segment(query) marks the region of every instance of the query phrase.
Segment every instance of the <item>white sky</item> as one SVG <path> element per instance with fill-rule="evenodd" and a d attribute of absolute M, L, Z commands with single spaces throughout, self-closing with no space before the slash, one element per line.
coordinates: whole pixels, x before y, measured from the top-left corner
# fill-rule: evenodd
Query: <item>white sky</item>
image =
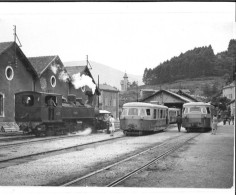
<path fill-rule="evenodd" d="M 13 25 L 17 25 L 17 34 L 23 46 L 22 50 L 28 57 L 50 55 L 58 55 L 63 62 L 85 60 L 88 54 L 89 60 L 98 62 L 131 74 L 143 75 L 144 68 L 154 68 L 162 62 L 196 47 L 207 46 L 211 44 L 215 53 L 227 50 L 230 39 L 235 38 L 236 29 L 235 24 L 235 2 L 220 3 L 218 2 L 208 3 L 177 2 L 137 3 L 78 3 L 0 3 L 0 42 L 13 41 Z"/>

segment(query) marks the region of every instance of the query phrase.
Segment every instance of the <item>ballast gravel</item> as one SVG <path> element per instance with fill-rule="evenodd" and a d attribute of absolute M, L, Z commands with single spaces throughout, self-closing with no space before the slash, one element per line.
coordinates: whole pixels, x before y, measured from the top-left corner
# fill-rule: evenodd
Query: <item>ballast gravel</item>
<path fill-rule="evenodd" d="M 171 137 L 180 135 L 175 131 L 168 131 L 165 133 L 159 133 L 151 135 L 136 137 L 135 136 L 125 140 L 117 140 L 112 143 L 107 144 L 105 143 L 101 144 L 96 147 L 89 147 L 82 150 L 48 157 L 29 162 L 0 169 L 1 180 L 0 181 L 0 186 L 41 186 L 62 183 L 75 177 L 89 172 L 96 166 L 101 166 L 108 163 L 121 156 L 155 143 L 160 143 Z M 10 154 L 5 154 L 9 156 L 15 156 L 14 149 L 17 155 L 22 155 L 26 153 L 32 153 L 41 151 L 47 149 L 53 149 L 67 146 L 75 144 L 84 143 L 106 138 L 110 139 L 110 134 L 103 134 L 93 135 L 95 136 L 82 136 L 75 139 L 59 140 L 55 141 L 52 143 L 34 143 L 32 147 L 22 146 L 11 150 Z M 122 132 L 118 130 L 114 136 L 121 136 Z"/>

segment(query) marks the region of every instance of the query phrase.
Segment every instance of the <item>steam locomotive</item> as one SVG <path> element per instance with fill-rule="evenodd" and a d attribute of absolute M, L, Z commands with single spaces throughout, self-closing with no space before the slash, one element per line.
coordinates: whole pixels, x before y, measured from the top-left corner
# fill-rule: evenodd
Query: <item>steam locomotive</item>
<path fill-rule="evenodd" d="M 77 130 L 82 130 L 86 128 L 91 128 L 93 132 L 97 130 L 95 126 L 98 126 L 97 122 L 96 117 L 100 111 L 89 105 L 84 105 L 81 101 L 77 100 L 75 95 L 68 95 L 67 102 L 60 94 L 39 92 L 31 91 L 23 91 L 15 94 L 15 121 L 24 132 L 30 132 L 37 136 L 41 136 L 60 135 L 65 134 L 69 132 L 73 132 Z M 48 103 L 51 102 L 51 104 Z"/>

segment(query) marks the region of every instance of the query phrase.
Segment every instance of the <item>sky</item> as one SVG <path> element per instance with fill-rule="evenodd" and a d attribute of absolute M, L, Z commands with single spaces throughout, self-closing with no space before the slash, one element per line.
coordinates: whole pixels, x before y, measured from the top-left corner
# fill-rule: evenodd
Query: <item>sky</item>
<path fill-rule="evenodd" d="M 104 2 L 106 3 L 87 3 L 83 2 L 69 3 L 0 3 L 0 42 L 14 41 L 13 30 L 13 25 L 16 25 L 17 35 L 22 45 L 21 49 L 27 57 L 58 55 L 63 62 L 86 60 L 86 55 L 91 60 L 117 69 L 128 73 L 142 76 L 145 68 L 153 68 L 161 63 L 196 47 L 208 46 L 211 45 L 215 54 L 219 52 L 227 50 L 230 39 L 235 39 L 236 35 L 235 14 L 235 2 L 169 2 L 116 3 Z"/>

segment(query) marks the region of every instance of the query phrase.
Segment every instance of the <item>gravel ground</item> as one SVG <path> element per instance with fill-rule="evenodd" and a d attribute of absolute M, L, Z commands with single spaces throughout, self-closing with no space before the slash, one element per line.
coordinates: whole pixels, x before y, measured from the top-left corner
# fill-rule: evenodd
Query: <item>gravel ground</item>
<path fill-rule="evenodd" d="M 92 134 L 90 135 L 85 133 L 81 134 L 81 136 L 67 138 L 59 140 L 54 140 L 42 142 L 32 142 L 25 145 L 26 144 L 21 145 L 17 145 L 13 147 L 11 146 L 6 148 L 2 148 L 1 151 L 0 156 L 0 160 L 1 160 L 27 155 L 53 150 L 68 147 L 83 144 L 90 142 L 93 142 L 110 138 L 108 134 L 100 133 L 96 134 Z M 118 137 L 123 136 L 123 135 L 122 131 L 117 131 L 114 136 Z"/>
<path fill-rule="evenodd" d="M 1 169 L 0 170 L 0 174 L 2 179 L 0 181 L 0 186 L 29 186 L 40 185 L 38 186 L 46 185 L 50 183 L 60 182 L 75 176 L 91 171 L 91 168 L 113 160 L 121 156 L 142 148 L 154 143 L 162 142 L 167 139 L 173 136 L 177 136 L 180 134 L 174 130 L 174 132 L 170 131 L 165 133 L 160 133 L 152 135 L 137 137 L 130 137 L 130 139 L 125 141 L 120 140 L 108 145 L 106 144 L 102 144 L 95 148 L 87 148 L 83 150 L 44 158 L 34 161 Z M 65 141 L 57 141 L 53 143 L 39 144 L 31 148 L 24 146 L 16 149 L 21 155 L 26 152 L 21 150 L 23 149 L 34 152 L 50 147 L 54 148 L 63 147 L 65 146 Z M 107 134 L 102 134 L 94 136 L 84 136 L 84 139 L 75 139 L 81 143 L 82 141 L 86 142 L 100 138 L 111 137 Z M 115 136 L 119 136 L 122 132 L 115 132 Z M 67 140 L 68 144 L 72 144 L 72 141 Z"/>
<path fill-rule="evenodd" d="M 16 166 L 9 167 L 4 169 L 0 169 L 0 186 L 12 186 L 10 187 L 0 187 L 1 193 L 6 194 L 43 194 L 56 193 L 60 195 L 65 193 L 69 194 L 112 194 L 116 195 L 133 193 L 140 195 L 144 193 L 149 194 L 166 194 L 164 195 L 175 194 L 187 195 L 192 194 L 219 194 L 230 195 L 235 194 L 234 187 L 230 188 L 233 182 L 234 136 L 233 126 L 222 126 L 221 124 L 216 136 L 209 133 L 205 133 L 201 135 L 195 140 L 167 158 L 163 161 L 149 168 L 148 171 L 143 172 L 128 182 L 126 186 L 130 186 L 133 188 L 124 188 L 120 187 L 114 188 L 74 188 L 53 188 L 43 187 L 25 188 L 11 187 L 25 185 L 29 186 L 34 185 L 43 185 L 55 180 L 59 180 L 66 177 L 70 174 L 73 175 L 81 172 L 81 169 L 88 170 L 100 160 L 104 161 L 113 159 L 119 155 L 129 152 L 123 143 L 106 146 L 107 145 L 99 146 L 96 150 L 90 149 L 82 151 L 65 154 L 38 160 Z M 177 134 L 177 128 L 172 126 L 166 133 L 156 134 L 146 138 L 152 142 L 158 142 Z M 140 136 L 132 139 L 137 148 L 144 146 L 145 139 L 138 145 Z M 84 136 L 88 139 L 91 136 Z M 186 133 L 183 129 L 181 133 Z M 104 134 L 104 137 L 110 135 Z"/>
<path fill-rule="evenodd" d="M 150 167 L 146 170 L 125 182 L 120 186 L 139 187 L 150 187 L 173 188 L 218 188 L 233 189 L 234 157 L 234 130 L 233 126 L 219 124 L 219 129 L 216 135 L 211 135 L 211 133 L 203 133 L 187 145 L 181 148 L 176 152 L 159 162 Z"/>

